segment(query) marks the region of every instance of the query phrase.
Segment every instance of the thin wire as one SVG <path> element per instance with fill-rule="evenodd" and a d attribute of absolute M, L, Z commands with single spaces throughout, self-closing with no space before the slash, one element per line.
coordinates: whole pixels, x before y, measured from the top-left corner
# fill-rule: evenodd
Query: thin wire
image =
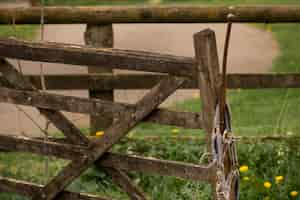
<path fill-rule="evenodd" d="M 18 110 L 19 111 L 23 113 L 24 113 L 25 116 L 41 131 L 46 135 L 48 134 L 47 130 L 44 129 L 31 117 L 32 116 L 28 114 L 24 109 L 17 105 L 15 105 Z"/>

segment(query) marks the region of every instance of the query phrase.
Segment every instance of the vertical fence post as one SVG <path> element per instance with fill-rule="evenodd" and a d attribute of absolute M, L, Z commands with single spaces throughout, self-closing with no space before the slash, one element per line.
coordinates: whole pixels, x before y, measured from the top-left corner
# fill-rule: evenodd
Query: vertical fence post
<path fill-rule="evenodd" d="M 29 0 L 29 1 L 32 7 L 33 6 L 41 6 L 40 0 Z"/>
<path fill-rule="evenodd" d="M 108 24 L 94 25 L 88 24 L 87 27 L 85 34 L 85 43 L 90 46 L 101 48 L 112 48 L 113 46 L 113 29 L 112 24 Z M 98 117 L 92 116 L 90 118 L 90 134 L 94 134 L 98 131 L 103 130 L 109 126 L 110 126 L 113 120 L 113 116 L 111 115 L 107 115 L 103 116 L 96 116 Z M 98 99 L 113 101 L 114 97 L 113 90 L 104 91 L 94 90 L 89 90 L 89 94 L 90 98 L 100 98 Z M 99 73 L 111 74 L 114 72 L 110 69 L 105 69 L 97 67 L 89 67 L 88 69 L 88 73 Z"/>
<path fill-rule="evenodd" d="M 207 152 L 211 153 L 211 141 L 215 111 L 218 94 L 219 82 L 219 65 L 215 33 L 211 29 L 206 29 L 194 35 L 194 39 L 195 57 L 197 61 L 198 79 L 198 84 L 200 91 L 200 95 L 202 102 L 202 117 L 204 129 L 206 133 Z M 216 185 L 215 179 L 211 183 L 213 190 L 213 199 L 216 199 L 216 194 L 214 189 Z"/>
<path fill-rule="evenodd" d="M 201 92 L 202 106 L 202 117 L 204 124 L 204 128 L 207 135 L 207 140 L 208 150 L 210 153 L 211 147 L 211 135 L 213 127 L 213 122 L 215 113 L 215 109 L 217 100 L 219 84 L 219 64 L 217 50 L 216 39 L 215 34 L 211 29 L 207 29 L 194 35 L 194 40 L 195 54 L 197 62 L 198 72 L 198 82 L 199 88 Z"/>

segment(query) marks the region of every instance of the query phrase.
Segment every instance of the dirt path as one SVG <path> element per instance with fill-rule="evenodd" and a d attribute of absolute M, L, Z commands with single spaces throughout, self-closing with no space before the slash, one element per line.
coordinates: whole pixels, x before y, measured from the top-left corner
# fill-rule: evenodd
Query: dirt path
<path fill-rule="evenodd" d="M 137 25 L 114 25 L 115 48 L 120 48 L 151 51 L 192 57 L 194 56 L 192 35 L 197 32 L 209 27 L 216 32 L 217 38 L 219 55 L 221 55 L 225 34 L 225 25 L 221 24 L 141 24 Z M 252 73 L 265 72 L 271 67 L 272 61 L 278 54 L 278 50 L 277 45 L 270 34 L 266 32 L 247 25 L 234 24 L 232 38 L 230 49 L 229 66 L 229 72 Z M 84 44 L 83 39 L 83 34 L 85 29 L 85 25 L 48 25 L 45 29 L 45 40 L 49 41 L 70 43 L 77 44 Z M 19 132 L 17 124 L 18 115 L 15 109 L 12 105 L 0 104 L 0 120 L 8 123 L 1 125 L 0 132 L 5 134 Z M 82 67 L 53 64 L 45 64 L 45 69 L 46 73 L 87 73 L 86 68 Z M 116 101 L 131 103 L 135 102 L 143 95 L 145 91 L 137 90 L 132 91 L 115 91 L 115 97 Z M 164 104 L 164 106 L 193 97 L 197 93 L 193 90 L 177 91 Z M 41 132 L 21 113 L 22 130 L 31 135 L 37 135 Z M 37 63 L 26 62 L 22 61 L 23 70 L 27 73 L 39 73 L 39 68 Z M 87 116 L 75 114 L 68 114 L 69 117 L 81 126 L 87 126 L 89 121 Z M 25 108 L 39 123 L 43 124 L 43 118 L 35 111 L 29 108 Z M 59 92 L 68 95 L 87 96 L 87 91 L 69 91 L 67 92 Z M 122 71 L 116 71 L 116 73 L 122 73 Z"/>

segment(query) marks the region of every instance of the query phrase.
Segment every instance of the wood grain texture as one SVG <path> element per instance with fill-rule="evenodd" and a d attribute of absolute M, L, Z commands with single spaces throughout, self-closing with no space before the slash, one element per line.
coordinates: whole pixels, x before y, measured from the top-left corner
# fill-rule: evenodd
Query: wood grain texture
<path fill-rule="evenodd" d="M 198 181 L 203 181 L 210 182 L 213 177 L 214 165 L 203 166 L 199 165 L 185 163 L 181 162 L 173 161 L 162 160 L 154 158 L 149 158 L 140 156 L 126 155 L 111 153 L 107 153 L 96 162 L 96 164 L 107 167 L 117 167 L 122 170 L 127 171 L 133 171 L 140 172 L 148 174 L 166 176 L 171 176 L 176 177 L 182 179 Z"/>
<path fill-rule="evenodd" d="M 95 7 L 45 7 L 45 23 L 52 24 L 98 24 L 121 23 L 214 23 L 219 22 L 224 23 L 228 22 L 227 15 L 232 12 L 235 16 L 232 20 L 236 22 L 259 22 L 263 23 L 290 22 L 300 22 L 300 7 L 295 5 L 289 6 L 275 5 L 277 6 L 236 6 L 232 7 L 222 6 L 149 6 L 115 6 L 111 7 L 107 6 Z M 40 8 L 16 8 L 12 9 L 2 8 L 0 11 L 0 24 L 11 24 L 14 17 L 17 24 L 40 24 Z"/>
<path fill-rule="evenodd" d="M 39 108 L 55 110 L 59 111 L 59 110 L 78 113 L 82 113 L 94 115 L 100 115 L 114 113 L 117 115 L 117 113 L 127 110 L 134 109 L 133 106 L 128 106 L 124 104 L 113 103 L 113 102 L 96 99 L 92 99 L 77 97 L 60 95 L 43 92 L 18 90 L 0 87 L 0 101 L 9 103 L 14 104 L 19 104 L 29 106 L 33 106 Z"/>
<path fill-rule="evenodd" d="M 135 185 L 125 172 L 117 168 L 104 168 L 104 169 L 111 177 L 113 182 L 119 186 L 123 191 L 125 191 L 130 198 L 132 200 L 147 200 L 146 196 L 145 195 L 140 188 Z"/>
<path fill-rule="evenodd" d="M 199 181 L 209 181 L 211 178 L 211 171 L 213 170 L 213 166 L 203 166 L 181 162 L 164 160 L 153 158 L 131 155 L 125 155 L 116 153 L 106 152 L 96 163 L 96 165 L 106 168 L 116 168 L 123 171 L 130 172 L 130 171 L 141 172 L 148 174 L 166 176 L 171 176 L 183 179 Z M 87 147 L 69 144 L 65 143 L 64 139 L 50 138 L 48 142 L 42 140 L 31 138 L 0 135 L 0 147 L 1 151 L 12 152 L 25 152 L 49 156 L 53 156 L 64 159 L 72 160 L 84 158 L 89 153 L 89 149 Z"/>
<path fill-rule="evenodd" d="M 121 118 L 117 119 L 112 126 L 105 131 L 105 135 L 98 139 L 94 141 L 90 153 L 83 159 L 75 160 L 68 165 L 54 178 L 37 194 L 33 198 L 33 200 L 40 200 L 43 196 L 45 200 L 51 200 L 54 198 L 86 170 L 108 150 L 114 144 L 120 140 L 123 136 L 140 122 L 144 118 L 148 115 L 170 95 L 184 83 L 185 79 L 182 78 L 168 77 L 164 79 L 147 93 L 141 100 L 137 102 L 135 110 L 126 112 L 124 114 Z"/>
<path fill-rule="evenodd" d="M 108 91 L 114 89 L 124 90 L 129 89 L 150 89 L 167 75 L 141 74 L 122 74 L 114 75 L 104 74 L 106 75 L 98 74 L 90 74 L 92 75 L 84 74 L 58 74 L 56 75 L 45 75 L 45 80 L 48 90 L 99 90 Z M 280 88 L 300 88 L 300 73 L 259 73 L 247 74 L 233 73 L 228 75 L 227 85 L 229 89 L 257 89 Z M 197 77 L 192 77 L 182 85 L 180 89 L 198 89 Z M 24 75 L 37 89 L 41 89 L 41 85 L 40 76 L 36 75 Z M 0 84 L 3 77 L 0 76 Z"/>
<path fill-rule="evenodd" d="M 0 177 L 0 192 L 4 192 L 15 193 L 26 196 L 27 197 L 32 197 L 33 195 L 34 194 L 39 192 L 43 187 L 42 185 L 35 184 L 23 181 L 12 179 L 10 178 Z M 114 200 L 108 197 L 100 197 L 98 196 L 81 193 L 76 193 L 68 191 L 64 191 L 54 200 Z"/>
<path fill-rule="evenodd" d="M 219 66 L 217 50 L 216 41 L 216 37 L 214 31 L 210 30 L 211 29 L 206 29 L 194 35 L 194 43 L 196 59 L 198 63 L 198 84 L 201 94 L 203 121 L 204 130 L 208 133 L 207 137 L 207 141 L 209 145 L 211 144 L 210 140 L 213 127 L 213 123 L 215 114 L 215 109 L 218 98 L 219 82 Z"/>
<path fill-rule="evenodd" d="M 114 41 L 113 28 L 112 24 L 102 24 L 100 25 L 88 24 L 85 31 L 84 36 L 85 44 L 97 48 L 113 48 Z M 90 118 L 90 134 L 94 134 L 100 130 L 104 130 L 112 124 L 113 120 L 113 113 L 108 113 L 104 115 L 92 116 Z M 89 98 L 95 98 L 110 101 L 114 101 L 114 89 L 109 90 L 89 89 Z M 113 70 L 111 69 L 96 67 L 88 67 L 88 73 L 95 74 L 108 74 L 113 75 Z"/>
<path fill-rule="evenodd" d="M 54 156 L 60 158 L 74 160 L 72 159 L 77 159 L 78 157 L 82 157 L 87 154 L 88 149 L 86 147 L 64 143 L 59 143 L 48 141 L 41 140 L 25 137 L 8 136 L 4 135 L 0 135 L 0 149 L 3 150 L 15 152 L 25 152 L 44 155 L 47 156 Z"/>
<path fill-rule="evenodd" d="M 69 131 L 71 124 L 61 123 L 67 120 L 62 114 L 54 114 L 60 110 L 64 111 L 78 113 L 89 114 L 93 116 L 106 115 L 111 115 L 112 113 L 116 117 L 120 117 L 121 113 L 127 111 L 134 110 L 136 106 L 129 104 L 117 103 L 96 99 L 91 99 L 69 96 L 59 95 L 48 93 L 43 93 L 31 91 L 18 90 L 0 87 L 0 102 L 4 102 L 14 104 L 37 107 L 40 111 L 43 114 L 57 126 L 61 130 L 65 130 Z M 167 125 L 172 125 L 194 129 L 198 129 L 202 128 L 202 116 L 198 113 L 173 111 L 165 109 L 155 109 L 150 115 L 143 119 L 143 121 Z M 79 134 L 73 135 L 68 136 L 73 137 L 74 143 L 80 136 Z M 82 140 L 88 142 L 85 136 L 79 140 Z M 71 129 L 75 130 L 76 126 Z"/>
<path fill-rule="evenodd" d="M 165 73 L 181 76 L 191 76 L 196 70 L 194 60 L 190 58 L 177 56 L 159 54 L 157 53 L 127 50 L 97 48 L 75 45 L 44 42 L 31 42 L 12 39 L 0 39 L 0 56 L 10 58 L 21 59 L 34 61 L 69 64 L 74 65 L 90 66 L 111 69 L 121 69 L 143 71 Z"/>

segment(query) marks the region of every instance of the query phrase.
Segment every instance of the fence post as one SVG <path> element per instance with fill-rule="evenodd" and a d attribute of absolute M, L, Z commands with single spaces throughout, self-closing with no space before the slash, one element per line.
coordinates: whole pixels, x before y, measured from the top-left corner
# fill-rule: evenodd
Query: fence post
<path fill-rule="evenodd" d="M 84 37 L 85 39 L 85 43 L 90 46 L 102 48 L 112 48 L 113 46 L 113 29 L 112 24 L 106 24 L 96 25 L 88 24 L 87 27 Z M 113 120 L 113 116 L 111 115 L 108 115 L 104 116 L 96 116 L 98 117 L 92 116 L 90 118 L 90 134 L 94 134 L 98 131 L 103 130 L 109 126 L 110 126 Z M 104 91 L 94 90 L 89 90 L 89 94 L 90 98 L 100 98 L 98 99 L 113 101 L 114 99 L 113 90 Z M 97 67 L 97 68 L 93 67 L 89 67 L 88 69 L 88 73 L 94 74 L 95 73 L 99 74 L 103 73 L 107 74 L 111 74 L 114 72 L 110 69 L 105 69 Z"/>
<path fill-rule="evenodd" d="M 194 35 L 194 40 L 195 56 L 197 61 L 198 79 L 198 84 L 201 94 L 200 94 L 202 101 L 202 117 L 204 129 L 206 133 L 207 152 L 211 153 L 211 140 L 215 110 L 217 100 L 219 84 L 219 65 L 217 49 L 216 38 L 214 31 L 206 29 Z M 216 185 L 215 181 L 212 181 L 212 187 L 215 188 Z M 216 199 L 215 191 L 213 188 L 213 199 Z"/>
<path fill-rule="evenodd" d="M 206 142 L 207 140 L 208 150 L 210 153 L 211 149 L 211 135 L 213 127 L 213 123 L 215 112 L 215 110 L 219 85 L 219 66 L 217 50 L 215 34 L 212 30 L 206 29 L 194 35 L 194 39 L 195 53 L 197 62 L 198 74 L 198 82 L 199 88 L 201 92 L 202 106 L 202 119 L 204 123 L 204 128 L 207 135 Z"/>
<path fill-rule="evenodd" d="M 33 6 L 41 6 L 40 0 L 29 0 L 29 1 L 32 7 Z"/>

